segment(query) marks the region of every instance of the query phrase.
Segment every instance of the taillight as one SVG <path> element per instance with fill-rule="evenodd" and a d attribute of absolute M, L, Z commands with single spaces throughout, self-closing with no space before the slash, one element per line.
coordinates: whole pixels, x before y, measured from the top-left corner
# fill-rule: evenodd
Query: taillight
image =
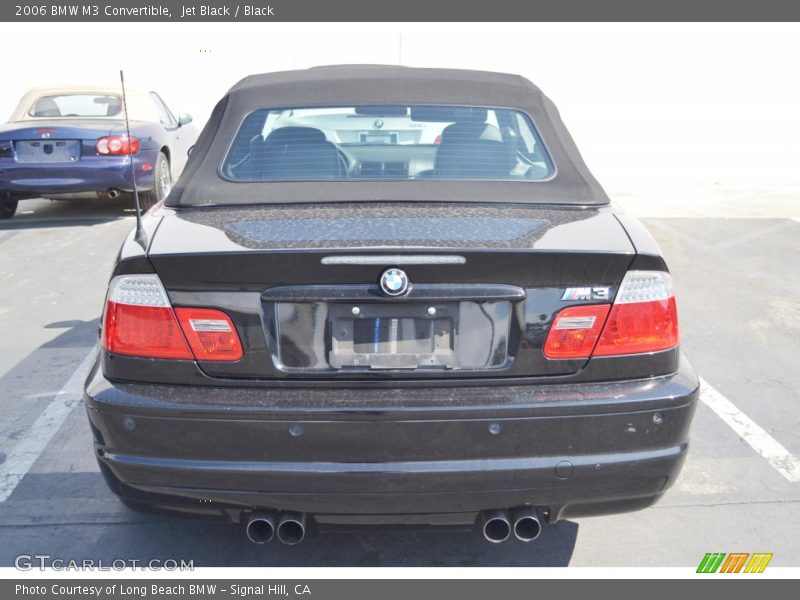
<path fill-rule="evenodd" d="M 237 333 L 229 317 L 224 313 L 218 310 L 198 308 L 176 308 L 176 313 L 183 331 L 195 356 L 199 360 L 228 361 L 238 361 L 244 353 Z"/>
<path fill-rule="evenodd" d="M 558 313 L 550 329 L 544 347 L 545 356 L 552 359 L 583 358 L 645 353 L 670 349 L 678 346 L 679 336 L 676 305 L 669 274 L 661 271 L 629 271 L 625 276 L 612 305 L 579 305 L 566 308 Z"/>
<path fill-rule="evenodd" d="M 157 275 L 124 275 L 113 278 L 109 288 L 103 323 L 103 347 L 110 352 L 122 355 L 150 358 L 227 361 L 239 360 L 244 353 L 237 333 L 229 317 L 220 311 L 209 309 L 181 308 L 174 310 Z"/>
<path fill-rule="evenodd" d="M 138 154 L 140 147 L 140 142 L 138 138 L 132 136 L 130 137 L 118 135 L 112 135 L 99 138 L 96 142 L 96 150 L 98 154 L 105 155 L 121 155 Z"/>
<path fill-rule="evenodd" d="M 166 293 L 157 275 L 125 275 L 116 277 L 110 283 L 103 323 L 103 347 L 110 352 L 123 355 L 153 358 L 182 359 L 192 359 L 193 356 L 183 335 Z"/>
<path fill-rule="evenodd" d="M 679 342 L 679 333 L 677 311 L 670 274 L 659 271 L 629 271 L 624 278 L 616 297 L 602 334 L 593 354 L 599 356 L 645 353 L 670 349 L 676 347 Z"/>

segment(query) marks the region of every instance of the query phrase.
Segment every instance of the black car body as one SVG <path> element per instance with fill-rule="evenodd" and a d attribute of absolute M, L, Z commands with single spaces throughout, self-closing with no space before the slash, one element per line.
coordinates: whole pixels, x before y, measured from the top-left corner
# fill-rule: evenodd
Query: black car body
<path fill-rule="evenodd" d="M 686 455 L 688 431 L 697 400 L 698 380 L 679 351 L 676 309 L 666 265 L 653 239 L 638 221 L 615 210 L 584 164 L 551 102 L 525 78 L 494 73 L 387 67 L 330 67 L 249 77 L 230 90 L 216 108 L 166 206 L 143 216 L 143 235 L 130 235 L 118 257 L 105 307 L 102 350 L 86 385 L 86 402 L 100 466 L 112 490 L 130 504 L 198 515 L 219 515 L 247 524 L 251 540 L 266 541 L 277 525 L 280 539 L 297 542 L 306 522 L 456 524 L 482 522 L 487 539 L 535 538 L 540 524 L 570 517 L 627 511 L 650 506 L 674 482 Z M 352 119 L 363 119 L 365 132 L 354 146 L 337 142 L 332 132 L 290 124 L 308 106 L 318 123 L 344 105 Z M 406 114 L 411 128 L 443 127 L 435 143 L 403 147 L 377 123 Z M 261 111 L 276 108 L 258 120 L 254 135 L 247 125 Z"/>

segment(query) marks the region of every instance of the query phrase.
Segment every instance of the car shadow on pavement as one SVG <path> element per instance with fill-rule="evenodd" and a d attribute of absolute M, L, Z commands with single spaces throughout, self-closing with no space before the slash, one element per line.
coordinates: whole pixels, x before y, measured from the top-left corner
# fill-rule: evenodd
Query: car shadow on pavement
<path fill-rule="evenodd" d="M 8 433 L 9 428 L 31 423 L 45 405 L 49 403 L 80 362 L 97 342 L 98 336 L 99 318 L 88 320 L 77 320 L 52 323 L 45 325 L 45 329 L 64 330 L 53 338 L 43 343 L 0 377 L 0 410 L 6 410 L 0 420 L 0 437 Z"/>
<path fill-rule="evenodd" d="M 31 473 L 26 476 L 4 506 L 0 504 L 0 531 L 6 541 L 0 555 L 0 565 L 13 565 L 15 556 L 23 554 L 45 554 L 67 561 L 93 560 L 108 565 L 117 560 L 138 561 L 137 565 L 148 565 L 152 560 L 192 563 L 194 567 L 209 566 L 491 566 L 556 567 L 569 565 L 578 534 L 578 523 L 563 521 L 544 528 L 539 538 L 529 544 L 513 540 L 498 544 L 487 543 L 479 531 L 456 528 L 399 528 L 351 527 L 311 531 L 303 542 L 295 546 L 286 546 L 275 540 L 263 545 L 249 543 L 242 527 L 227 522 L 141 514 L 124 507 L 106 487 L 101 474 L 95 473 Z"/>
<path fill-rule="evenodd" d="M 44 329 L 64 329 L 67 330 L 55 338 L 41 345 L 40 348 L 58 348 L 75 347 L 83 349 L 87 351 L 92 347 L 97 339 L 100 325 L 100 317 L 86 321 L 80 320 L 73 320 L 53 322 L 44 326 Z"/>
<path fill-rule="evenodd" d="M 164 518 L 158 525 L 145 522 L 126 528 L 124 534 L 129 548 L 137 547 L 148 552 L 141 555 L 141 559 L 175 557 L 194 560 L 194 566 L 424 566 L 432 567 L 464 566 L 538 566 L 545 567 L 568 566 L 576 543 L 578 523 L 567 521 L 545 527 L 539 538 L 529 544 L 513 540 L 498 544 L 488 543 L 479 531 L 441 528 L 428 530 L 417 528 L 384 530 L 371 527 L 324 530 L 311 534 L 297 546 L 284 546 L 276 540 L 262 546 L 249 543 L 242 528 L 226 523 L 196 522 Z"/>
<path fill-rule="evenodd" d="M 42 199 L 20 201 L 17 213 L 13 218 L 0 220 L 0 231 L 60 227 L 91 226 L 134 216 L 133 201 L 124 196 L 116 199 L 79 200 L 53 201 Z"/>

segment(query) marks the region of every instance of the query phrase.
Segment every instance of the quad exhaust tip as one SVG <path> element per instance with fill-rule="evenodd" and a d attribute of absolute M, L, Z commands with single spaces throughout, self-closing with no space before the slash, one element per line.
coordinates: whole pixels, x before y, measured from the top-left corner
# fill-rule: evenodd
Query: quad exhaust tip
<path fill-rule="evenodd" d="M 493 510 L 482 513 L 482 519 L 483 523 L 482 528 L 483 534 L 486 540 L 492 543 L 501 543 L 505 541 L 510 537 L 511 531 L 511 524 L 506 510 Z"/>
<path fill-rule="evenodd" d="M 250 515 L 246 525 L 246 535 L 251 542 L 258 544 L 264 544 L 270 541 L 274 537 L 275 531 L 275 521 L 273 515 L 263 512 L 255 512 Z"/>
<path fill-rule="evenodd" d="M 516 538 L 523 542 L 530 542 L 536 539 L 540 535 L 542 528 L 541 522 L 534 508 L 527 506 L 522 506 L 512 510 L 513 531 Z"/>
<path fill-rule="evenodd" d="M 296 513 L 286 513 L 281 518 L 277 527 L 277 535 L 279 540 L 286 545 L 295 545 L 300 543 L 305 537 L 306 523 L 306 518 L 304 514 Z"/>

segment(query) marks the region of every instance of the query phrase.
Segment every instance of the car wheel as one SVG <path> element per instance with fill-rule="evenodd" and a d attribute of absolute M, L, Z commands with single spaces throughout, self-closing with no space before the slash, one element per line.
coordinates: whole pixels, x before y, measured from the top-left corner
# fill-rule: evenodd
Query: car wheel
<path fill-rule="evenodd" d="M 164 153 L 160 151 L 154 167 L 154 183 L 152 189 L 139 194 L 140 204 L 143 213 L 162 200 L 168 195 L 172 187 L 172 179 L 169 161 Z"/>
<path fill-rule="evenodd" d="M 18 205 L 18 200 L 0 200 L 0 219 L 7 219 L 13 217 L 17 209 Z"/>

